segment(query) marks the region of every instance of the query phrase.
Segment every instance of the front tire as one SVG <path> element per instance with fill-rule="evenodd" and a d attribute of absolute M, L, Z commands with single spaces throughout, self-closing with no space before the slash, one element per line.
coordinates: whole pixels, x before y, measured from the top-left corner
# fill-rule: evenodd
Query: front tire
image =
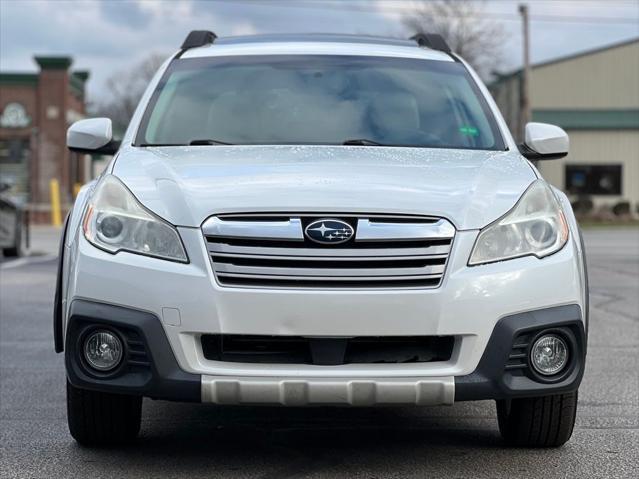
<path fill-rule="evenodd" d="M 71 435 L 79 444 L 88 446 L 119 445 L 130 443 L 137 437 L 140 428 L 142 397 L 100 392 L 78 388 L 72 385 L 67 380 L 67 408 L 68 424 Z"/>
<path fill-rule="evenodd" d="M 577 391 L 569 393 L 531 398 L 523 398 L 497 401 L 497 412 L 500 432 L 504 440 L 510 445 L 524 447 L 559 447 L 569 440 L 572 434 L 575 421 L 578 395 Z"/>

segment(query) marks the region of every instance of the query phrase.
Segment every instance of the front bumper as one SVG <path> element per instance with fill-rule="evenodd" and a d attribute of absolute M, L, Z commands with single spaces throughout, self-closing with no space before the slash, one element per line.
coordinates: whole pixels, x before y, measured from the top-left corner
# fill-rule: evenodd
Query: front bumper
<path fill-rule="evenodd" d="M 289 406 L 330 405 L 366 406 L 407 404 L 422 405 L 442 405 L 464 400 L 497 399 L 554 394 L 577 390 L 583 374 L 586 349 L 586 338 L 579 306 L 571 305 L 523 313 L 502 318 L 497 324 L 477 369 L 471 375 L 423 377 L 361 377 L 330 374 L 331 367 L 323 367 L 324 376 L 307 376 L 300 371 L 296 377 L 228 375 L 220 376 L 192 374 L 180 369 L 158 318 L 151 313 L 76 299 L 72 304 L 67 331 L 65 356 L 68 378 L 74 386 L 94 390 L 146 396 L 158 399 L 207 402 L 221 404 L 277 404 Z M 571 337 L 571 363 L 560 378 L 550 381 L 537 377 L 524 361 L 523 367 L 511 368 L 512 349 L 525 337 L 532 338 L 546 329 Z M 126 350 L 123 367 L 113 376 L 93 374 L 82 362 L 80 342 L 84 332 L 94 326 L 114 330 L 124 341 Z"/>
<path fill-rule="evenodd" d="M 65 343 L 65 362 L 68 380 L 75 386 L 93 390 L 145 396 L 154 398 L 180 401 L 199 402 L 201 398 L 201 376 L 183 371 L 177 364 L 161 324 L 157 317 L 150 313 L 118 306 L 76 299 L 71 305 Z M 82 358 L 82 338 L 93 328 L 107 329 L 116 333 L 124 344 L 123 364 L 114 375 L 96 373 L 86 366 Z"/>
<path fill-rule="evenodd" d="M 584 284 L 577 247 L 573 238 L 560 252 L 543 259 L 527 257 L 482 266 L 468 267 L 467 262 L 477 235 L 477 231 L 460 231 L 456 234 L 442 283 L 438 288 L 407 290 L 278 290 L 223 287 L 216 283 L 205 242 L 199 229 L 179 227 L 190 261 L 187 265 L 123 252 L 112 255 L 90 245 L 78 230 L 66 255 L 69 260 L 68 284 L 64 298 L 66 326 L 70 317 L 68 305 L 79 299 L 118 305 L 150 312 L 160 320 L 180 369 L 190 373 L 211 376 L 292 377 L 302 375 L 313 377 L 337 376 L 342 377 L 452 377 L 468 375 L 476 370 L 496 324 L 504 316 L 551 307 L 574 304 L 583 310 Z M 456 346 L 450 361 L 426 363 L 346 365 L 330 370 L 311 365 L 275 365 L 232 363 L 209 360 L 204 357 L 200 341 L 202 334 L 267 335 L 317 337 L 392 336 L 456 336 Z"/>
<path fill-rule="evenodd" d="M 123 252 L 112 255 L 90 245 L 77 229 L 65 250 L 67 287 L 61 302 L 68 376 L 75 386 L 168 399 L 227 403 L 308 404 L 449 404 L 453 401 L 539 395 L 576 389 L 581 379 L 585 349 L 583 318 L 585 285 L 580 257 L 574 235 L 562 250 L 544 259 L 529 257 L 468 268 L 467 262 L 478 231 L 457 231 L 443 281 L 438 288 L 418 290 L 278 290 L 223 287 L 216 283 L 201 230 L 193 228 L 179 228 L 191 263 L 180 264 Z M 384 336 L 455 336 L 455 347 L 449 360 L 423 363 L 318 365 L 306 364 L 253 364 L 210 360 L 204 357 L 200 339 L 203 334 L 229 334 L 321 337 Z M 148 325 L 153 324 L 147 344 L 152 361 L 145 373 L 136 369 L 137 377 L 95 378 L 81 369 L 73 352 L 79 325 L 88 325 L 87 320 L 104 322 L 123 329 L 136 320 L 134 330 L 145 338 Z M 558 382 L 550 383 L 527 376 L 523 370 L 505 370 L 514 333 L 549 326 L 568 329 L 564 332 L 581 339 L 574 373 Z"/>

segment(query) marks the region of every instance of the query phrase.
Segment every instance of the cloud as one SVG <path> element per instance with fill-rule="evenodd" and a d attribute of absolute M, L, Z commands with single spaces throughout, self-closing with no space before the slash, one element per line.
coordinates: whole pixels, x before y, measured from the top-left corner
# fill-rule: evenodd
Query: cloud
<path fill-rule="evenodd" d="M 260 33 L 295 33 L 316 32 L 370 34 L 394 36 L 407 36 L 401 21 L 402 13 L 415 3 L 386 0 L 359 2 L 271 0 L 263 2 L 194 0 L 173 1 L 165 0 L 96 1 L 92 0 L 22 0 L 18 1 L 0 0 L 0 70 L 36 71 L 32 58 L 34 54 L 73 55 L 75 68 L 90 69 L 89 96 L 95 100 L 105 94 L 104 86 L 107 78 L 134 65 L 153 53 L 168 55 L 176 51 L 189 31 L 196 29 L 213 30 L 220 36 Z M 638 26 L 548 23 L 533 23 L 533 60 L 538 61 L 639 35 Z M 636 9 L 614 2 L 575 2 L 531 2 L 531 14 L 563 14 L 637 17 Z M 519 24 L 516 20 L 504 23 L 511 35 L 505 46 L 509 66 L 516 66 L 520 60 L 520 43 Z M 487 10 L 516 14 L 517 1 L 486 1 Z M 554 3 L 561 4 L 561 9 L 553 10 Z"/>
<path fill-rule="evenodd" d="M 147 9 L 143 8 L 142 3 L 135 1 L 102 1 L 97 3 L 99 3 L 101 15 L 104 20 L 120 25 L 126 26 L 130 28 L 139 28 L 147 26 L 150 22 L 150 18 Z"/>
<path fill-rule="evenodd" d="M 231 31 L 231 35 L 237 35 L 235 36 L 246 35 L 251 35 L 259 33 L 258 29 L 251 23 L 247 22 L 243 22 L 234 26 Z"/>

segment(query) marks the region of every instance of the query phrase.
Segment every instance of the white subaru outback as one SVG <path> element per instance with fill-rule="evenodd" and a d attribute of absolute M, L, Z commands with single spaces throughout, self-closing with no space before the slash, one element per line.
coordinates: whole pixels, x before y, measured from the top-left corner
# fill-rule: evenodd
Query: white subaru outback
<path fill-rule="evenodd" d="M 488 91 L 471 68 L 436 35 L 422 35 L 406 40 L 326 35 L 219 38 L 209 31 L 194 31 L 158 71 L 141 100 L 120 145 L 113 141 L 110 119 L 84 119 L 69 127 L 67 142 L 71 150 L 115 154 L 105 173 L 82 189 L 67 220 L 61 245 L 54 318 L 55 349 L 65 353 L 69 428 L 73 437 L 82 444 L 130 442 L 139 432 L 142 398 L 238 405 L 316 406 L 449 405 L 459 401 L 495 399 L 500 431 L 508 444 L 558 447 L 570 438 L 575 420 L 577 392 L 584 371 L 588 317 L 587 279 L 581 235 L 566 195 L 547 184 L 530 161 L 563 157 L 568 152 L 568 137 L 558 126 L 528 123 L 522 146 L 514 141 Z"/>

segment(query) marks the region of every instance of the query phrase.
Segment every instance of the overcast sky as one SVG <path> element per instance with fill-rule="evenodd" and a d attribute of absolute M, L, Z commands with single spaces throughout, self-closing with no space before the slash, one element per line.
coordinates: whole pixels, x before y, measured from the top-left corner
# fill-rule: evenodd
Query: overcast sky
<path fill-rule="evenodd" d="M 0 0 L 0 71 L 37 71 L 32 56 L 46 54 L 74 56 L 73 68 L 90 70 L 89 99 L 94 101 L 103 97 L 105 80 L 110 76 L 131 66 L 153 53 L 168 55 L 175 51 L 189 31 L 195 29 L 209 29 L 221 36 L 257 33 L 312 32 L 349 33 L 400 36 L 409 35 L 401 20 L 418 2 L 396 0 L 104 0 Z M 527 2 L 531 12 L 532 60 L 537 62 L 617 42 L 639 36 L 639 0 L 532 0 Z M 502 23 L 508 35 L 504 50 L 503 70 L 513 69 L 521 64 L 521 29 L 517 14 L 518 1 L 494 0 L 482 3 L 482 13 Z"/>

